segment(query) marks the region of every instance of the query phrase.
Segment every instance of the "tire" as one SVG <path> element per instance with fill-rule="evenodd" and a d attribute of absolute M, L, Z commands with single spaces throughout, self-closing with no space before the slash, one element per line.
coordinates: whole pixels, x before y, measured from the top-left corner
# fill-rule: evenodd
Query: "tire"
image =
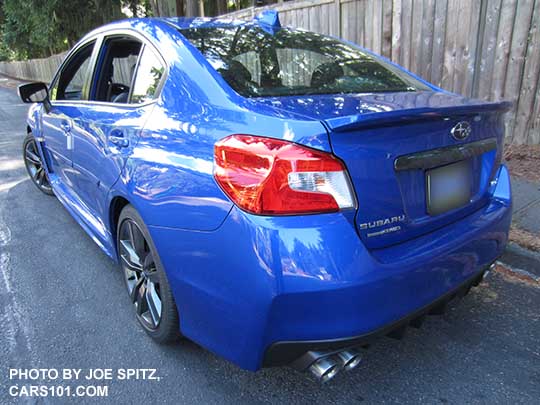
<path fill-rule="evenodd" d="M 176 304 L 172 294 L 168 280 L 157 251 L 146 226 L 138 212 L 131 205 L 127 205 L 121 212 L 117 228 L 117 245 L 118 255 L 128 293 L 134 308 L 138 322 L 152 339 L 159 343 L 169 343 L 178 340 L 181 335 L 179 329 L 179 319 Z M 159 320 L 157 316 L 159 312 Z"/>
<path fill-rule="evenodd" d="M 25 138 L 23 142 L 23 158 L 27 172 L 31 179 L 33 184 L 43 193 L 49 195 L 54 196 L 54 194 L 49 179 L 46 167 L 41 158 L 38 151 L 36 141 L 31 132 Z"/>

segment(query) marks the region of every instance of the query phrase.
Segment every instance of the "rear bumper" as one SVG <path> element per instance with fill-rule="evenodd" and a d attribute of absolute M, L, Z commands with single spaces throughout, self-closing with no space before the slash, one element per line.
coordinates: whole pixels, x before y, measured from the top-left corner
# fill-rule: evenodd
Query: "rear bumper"
<path fill-rule="evenodd" d="M 490 203 L 466 218 L 416 239 L 387 248 L 369 251 L 361 242 L 354 225 L 354 212 L 298 217 L 265 217 L 253 216 L 234 209 L 220 228 L 213 232 L 195 232 L 166 228 L 150 227 L 150 231 L 160 254 L 178 305 L 182 334 L 246 369 L 255 370 L 260 367 L 287 364 L 303 351 L 335 344 L 339 347 L 361 344 L 408 322 L 466 288 L 501 254 L 506 244 L 511 218 L 511 193 L 508 173 L 504 165 L 499 171 L 497 184 L 492 187 Z"/>
<path fill-rule="evenodd" d="M 306 368 L 309 364 L 303 364 L 302 356 L 309 351 L 316 352 L 338 352 L 345 349 L 367 346 L 383 336 L 389 336 L 400 338 L 404 335 L 408 327 L 419 328 L 427 315 L 438 315 L 443 313 L 448 303 L 456 298 L 461 298 L 467 295 L 471 288 L 479 284 L 491 266 L 487 266 L 475 275 L 431 303 L 415 311 L 396 321 L 370 332 L 357 336 L 344 338 L 320 340 L 275 342 L 266 350 L 263 362 L 263 367 L 271 367 L 289 365 L 293 363 L 300 369 Z"/>

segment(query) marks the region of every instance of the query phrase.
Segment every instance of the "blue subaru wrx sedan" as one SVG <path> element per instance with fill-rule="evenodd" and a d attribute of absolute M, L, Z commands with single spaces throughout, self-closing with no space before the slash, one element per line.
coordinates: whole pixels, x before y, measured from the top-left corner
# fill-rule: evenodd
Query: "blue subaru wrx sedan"
<path fill-rule="evenodd" d="M 508 171 L 501 161 L 504 134 L 503 115 L 510 105 L 471 100 L 437 88 L 387 60 L 353 44 L 306 31 L 280 27 L 277 13 L 267 12 L 249 22 L 214 19 L 136 19 L 112 23 L 87 34 L 68 55 L 49 86 L 33 82 L 18 88 L 22 99 L 32 104 L 23 151 L 28 173 L 39 190 L 56 196 L 105 253 L 120 264 L 139 324 L 158 342 L 172 341 L 181 334 L 246 369 L 286 365 L 313 371 L 323 382 L 359 363 L 361 349 L 381 335 L 400 337 L 408 326 L 418 327 L 426 315 L 440 313 L 451 299 L 465 295 L 481 278 L 505 248 L 511 217 L 511 191 Z"/>

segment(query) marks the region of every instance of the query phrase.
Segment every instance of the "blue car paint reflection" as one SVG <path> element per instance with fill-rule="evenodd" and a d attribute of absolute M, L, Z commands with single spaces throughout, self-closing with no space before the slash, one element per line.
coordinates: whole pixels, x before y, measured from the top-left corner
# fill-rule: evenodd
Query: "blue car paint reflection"
<path fill-rule="evenodd" d="M 96 103 L 53 105 L 59 120 L 71 119 L 76 145 L 50 176 L 56 195 L 108 256 L 117 261 L 114 208 L 119 201 L 129 201 L 144 218 L 168 276 L 180 314 L 180 327 L 184 335 L 243 368 L 255 371 L 265 364 L 265 352 L 276 342 L 337 339 L 363 335 L 389 324 L 430 303 L 478 273 L 498 257 L 506 244 L 511 215 L 511 195 L 508 172 L 499 161 L 503 138 L 500 113 L 506 106 L 475 101 L 445 92 L 425 82 L 426 91 L 368 94 L 341 94 L 254 98 L 244 97 L 235 92 L 179 30 L 197 26 L 240 26 L 244 23 L 197 19 L 136 19 L 111 24 L 87 35 L 95 38 L 115 29 L 136 31 L 157 48 L 168 65 L 167 78 L 156 101 L 136 108 Z M 359 209 L 304 216 L 257 216 L 241 210 L 225 195 L 214 179 L 214 144 L 232 134 L 247 134 L 282 139 L 336 155 L 347 164 Z M 472 158 L 476 193 L 468 207 L 433 218 L 426 214 L 424 173 L 420 171 L 394 172 L 393 165 L 396 158 L 414 152 L 457 145 L 449 136 L 449 128 L 469 113 L 481 118 L 473 122 L 473 142 L 492 137 L 500 148 Z M 398 232 L 371 239 L 361 228 L 360 223 L 371 223 L 394 215 L 408 218 Z M 122 127 L 130 145 L 120 150 L 108 141 L 115 129 Z M 38 106 L 31 108 L 27 125 L 37 137 L 41 134 Z M 59 158 L 41 150 L 47 160 Z"/>

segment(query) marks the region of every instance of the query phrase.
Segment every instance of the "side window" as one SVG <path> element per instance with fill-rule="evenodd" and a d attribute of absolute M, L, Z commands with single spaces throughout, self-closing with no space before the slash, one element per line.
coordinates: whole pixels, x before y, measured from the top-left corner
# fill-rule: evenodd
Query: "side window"
<path fill-rule="evenodd" d="M 165 68 L 160 60 L 150 48 L 146 46 L 143 51 L 138 66 L 132 94 L 131 99 L 131 103 L 143 103 L 151 100 L 156 97 L 157 90 L 164 73 Z"/>
<path fill-rule="evenodd" d="M 64 67 L 60 74 L 56 84 L 52 87 L 51 98 L 53 100 L 83 100 L 83 88 L 89 73 L 90 61 L 95 42 L 92 42 L 81 49 L 74 55 Z"/>
<path fill-rule="evenodd" d="M 139 41 L 131 38 L 121 37 L 112 37 L 105 40 L 101 52 L 100 58 L 101 62 L 97 79 L 93 87 L 92 100 L 118 103 L 127 103 L 129 98 L 130 91 L 139 55 L 142 45 Z"/>

